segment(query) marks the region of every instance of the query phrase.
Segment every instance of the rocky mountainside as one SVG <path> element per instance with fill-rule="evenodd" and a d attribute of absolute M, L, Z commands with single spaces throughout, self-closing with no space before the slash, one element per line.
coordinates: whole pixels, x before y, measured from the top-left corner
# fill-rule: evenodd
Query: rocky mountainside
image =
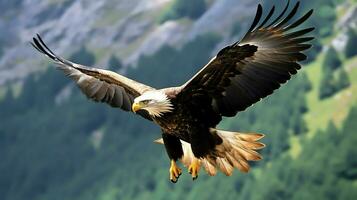
<path fill-rule="evenodd" d="M 60 54 L 68 55 L 84 45 L 96 54 L 98 65 L 105 66 L 110 55 L 114 54 L 120 58 L 126 66 L 136 62 L 141 55 L 153 53 L 166 44 L 179 47 L 197 36 L 207 32 L 215 32 L 227 39 L 234 23 L 241 22 L 243 26 L 249 24 L 258 0 L 242 0 L 238 2 L 234 0 L 217 0 L 209 1 L 206 11 L 197 20 L 183 19 L 167 21 L 161 24 L 158 22 L 158 18 L 171 4 L 173 0 L 123 0 L 117 1 L 111 0 L 103 1 L 81 0 L 74 1 L 68 0 L 17 0 L 15 1 L 0 1 L 0 85 L 10 81 L 20 80 L 30 73 L 43 68 L 44 64 L 39 62 L 41 58 L 33 50 L 28 43 L 34 34 L 40 33 L 54 50 Z M 222 45 L 230 41 L 224 40 Z"/>

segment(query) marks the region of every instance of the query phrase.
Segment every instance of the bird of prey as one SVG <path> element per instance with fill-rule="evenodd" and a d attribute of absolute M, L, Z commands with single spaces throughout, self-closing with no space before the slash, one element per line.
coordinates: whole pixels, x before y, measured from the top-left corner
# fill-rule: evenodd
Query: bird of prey
<path fill-rule="evenodd" d="M 296 29 L 311 16 L 313 9 L 300 17 L 296 16 L 299 6 L 299 1 L 288 13 L 289 1 L 281 13 L 274 17 L 275 6 L 262 18 L 262 5 L 258 5 L 256 15 L 251 26 L 240 41 L 224 48 L 213 58 L 195 75 L 181 86 L 159 89 L 148 86 L 108 70 L 93 68 L 74 63 L 58 56 L 48 48 L 39 35 L 33 38 L 32 45 L 40 52 L 52 59 L 67 76 L 74 80 L 81 90 L 88 98 L 98 102 L 103 102 L 126 111 L 131 111 L 159 125 L 162 131 L 162 137 L 155 142 L 164 144 L 170 161 L 169 175 L 171 182 L 176 182 L 182 172 L 177 163 L 179 159 L 187 168 L 193 179 L 197 178 L 201 166 L 212 176 L 216 174 L 218 169 L 229 176 L 235 168 L 246 173 L 250 168 L 248 161 L 257 161 L 263 157 L 256 151 L 266 146 L 258 141 L 265 135 L 256 133 L 245 133 L 221 130 L 215 128 L 224 117 L 232 117 L 263 98 L 271 94 L 283 84 L 287 82 L 301 67 L 299 63 L 308 57 L 301 52 L 312 47 L 308 42 L 314 38 L 306 35 L 314 29 L 313 27 Z"/>

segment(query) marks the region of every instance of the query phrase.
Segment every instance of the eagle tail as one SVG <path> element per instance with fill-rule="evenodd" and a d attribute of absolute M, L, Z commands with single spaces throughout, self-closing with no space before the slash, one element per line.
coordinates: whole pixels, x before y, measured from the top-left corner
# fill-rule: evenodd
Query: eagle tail
<path fill-rule="evenodd" d="M 216 146 L 214 150 L 201 161 L 202 165 L 209 175 L 216 175 L 216 168 L 222 171 L 225 175 L 229 176 L 233 174 L 234 167 L 243 172 L 248 172 L 250 168 L 248 161 L 257 161 L 262 159 L 262 156 L 256 151 L 265 147 L 265 143 L 257 142 L 265 136 L 263 134 L 255 133 L 247 133 L 233 132 L 214 129 L 210 129 L 212 134 L 217 134 L 223 141 L 222 143 Z"/>
<path fill-rule="evenodd" d="M 257 161 L 262 159 L 262 156 L 256 151 L 265 147 L 265 143 L 257 142 L 265 136 L 263 134 L 255 133 L 249 133 L 233 132 L 214 129 L 210 129 L 211 133 L 217 135 L 221 138 L 223 142 L 215 147 L 215 149 L 209 154 L 203 158 L 199 158 L 201 165 L 211 177 L 217 174 L 217 169 L 221 171 L 228 176 L 232 175 L 234 167 L 243 172 L 248 172 L 250 168 L 248 161 Z M 195 157 L 193 154 L 190 144 L 186 142 L 181 140 L 182 147 L 184 154 L 180 161 L 185 165 L 183 166 L 189 167 Z M 162 144 L 164 143 L 161 138 L 154 141 L 155 143 Z"/>

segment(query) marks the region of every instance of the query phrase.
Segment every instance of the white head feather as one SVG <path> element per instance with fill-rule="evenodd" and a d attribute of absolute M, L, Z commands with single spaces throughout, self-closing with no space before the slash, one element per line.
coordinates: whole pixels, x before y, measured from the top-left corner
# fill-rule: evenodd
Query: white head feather
<path fill-rule="evenodd" d="M 148 102 L 146 106 L 141 108 L 149 112 L 150 115 L 155 117 L 159 117 L 163 115 L 163 113 L 169 112 L 173 110 L 173 106 L 166 94 L 160 91 L 147 91 L 140 96 L 134 99 L 134 103 L 138 103 L 144 101 L 148 101 Z"/>

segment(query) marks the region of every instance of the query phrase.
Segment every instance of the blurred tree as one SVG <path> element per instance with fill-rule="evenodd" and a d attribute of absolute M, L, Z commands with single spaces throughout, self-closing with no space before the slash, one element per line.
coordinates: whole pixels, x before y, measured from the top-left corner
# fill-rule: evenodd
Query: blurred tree
<path fill-rule="evenodd" d="M 347 33 L 348 38 L 347 43 L 345 49 L 345 54 L 347 58 L 350 58 L 356 55 L 357 55 L 357 50 L 356 45 L 357 47 L 357 31 L 351 28 L 350 28 Z"/>
<path fill-rule="evenodd" d="M 308 129 L 307 128 L 306 122 L 303 119 L 303 113 L 301 112 L 297 112 L 293 114 L 292 114 L 290 118 L 290 119 L 292 126 L 293 133 L 296 135 L 302 134 L 307 132 Z"/>
<path fill-rule="evenodd" d="M 15 110 L 28 110 L 26 109 L 30 106 L 34 106 L 35 104 L 35 100 L 36 96 L 34 95 L 34 91 L 36 91 L 38 88 L 36 88 L 36 85 L 35 76 L 32 74 L 31 74 L 24 80 L 22 91 L 18 99 L 19 99 L 19 102 L 17 104 L 14 111 L 16 112 Z M 36 90 L 33 90 L 35 87 L 36 89 Z"/>
<path fill-rule="evenodd" d="M 349 86 L 350 84 L 348 76 L 345 70 L 341 67 L 342 63 L 342 62 L 337 52 L 333 47 L 329 47 L 325 55 L 322 68 L 323 69 L 322 78 L 320 81 L 319 95 L 320 99 L 326 98 L 329 97 L 342 89 Z M 341 69 L 338 72 L 338 77 L 334 76 L 334 72 L 339 68 Z"/>
<path fill-rule="evenodd" d="M 302 73 L 298 76 L 298 80 L 299 78 L 302 86 L 302 89 L 306 92 L 310 91 L 312 88 L 311 82 L 308 77 L 306 73 L 304 72 L 299 72 Z"/>
<path fill-rule="evenodd" d="M 330 46 L 327 51 L 325 55 L 325 57 L 323 63 L 323 69 L 326 70 L 327 68 L 331 68 L 329 69 L 334 70 L 340 67 L 342 63 L 341 59 L 340 59 L 338 54 L 334 47 Z"/>
<path fill-rule="evenodd" d="M 91 66 L 95 64 L 95 58 L 94 54 L 87 50 L 88 49 L 84 46 L 82 46 L 79 50 L 72 54 L 72 55 L 69 60 L 71 60 L 77 63 L 81 63 L 83 65 Z"/>
<path fill-rule="evenodd" d="M 110 58 L 109 59 L 108 64 L 109 68 L 107 69 L 117 71 L 121 69 L 123 67 L 122 63 L 119 58 L 112 54 Z"/>
<path fill-rule="evenodd" d="M 6 116 L 11 115 L 12 109 L 12 107 L 14 107 L 13 103 L 15 98 L 14 97 L 13 91 L 12 91 L 11 87 L 8 87 L 5 94 L 3 99 L 0 100 L 1 113 L 0 118 L 1 120 L 1 117 L 5 117 Z"/>
<path fill-rule="evenodd" d="M 348 180 L 355 181 L 357 180 L 357 149 L 355 148 L 349 148 L 356 144 L 357 140 L 357 134 L 355 134 L 355 130 L 357 130 L 357 123 L 355 123 L 357 119 L 357 107 L 355 106 L 356 107 L 352 108 L 343 126 L 341 136 L 342 134 L 347 137 L 342 138 L 340 143 L 344 148 L 339 151 L 340 155 L 340 162 L 335 164 L 339 167 L 338 172 L 337 170 L 339 176 L 343 178 Z M 356 194 L 357 192 L 353 193 Z"/>
<path fill-rule="evenodd" d="M 337 18 L 335 6 L 334 2 L 332 2 L 336 0 L 314 0 L 302 5 L 304 9 L 301 10 L 301 12 L 306 11 L 312 8 L 314 8 L 314 14 L 304 25 L 307 27 L 314 27 L 315 29 L 314 34 L 315 38 L 317 35 L 320 39 L 322 37 L 326 37 L 330 36 L 333 32 L 334 28 L 334 24 Z"/>
<path fill-rule="evenodd" d="M 341 68 L 338 73 L 338 75 L 336 85 L 336 89 L 339 90 L 343 89 L 350 86 L 350 81 L 348 76 L 346 72 L 343 68 Z"/>
<path fill-rule="evenodd" d="M 335 93 L 336 91 L 336 83 L 334 78 L 332 69 L 328 68 L 326 69 L 324 69 L 322 73 L 322 78 L 320 81 L 319 94 L 319 98 L 322 99 L 329 97 Z"/>
<path fill-rule="evenodd" d="M 336 9 L 331 4 L 329 5 L 326 3 L 322 4 L 319 5 L 317 15 L 321 20 L 319 24 L 318 22 L 319 27 L 318 32 L 320 36 L 325 37 L 331 35 L 333 31 L 333 23 L 336 19 Z"/>

